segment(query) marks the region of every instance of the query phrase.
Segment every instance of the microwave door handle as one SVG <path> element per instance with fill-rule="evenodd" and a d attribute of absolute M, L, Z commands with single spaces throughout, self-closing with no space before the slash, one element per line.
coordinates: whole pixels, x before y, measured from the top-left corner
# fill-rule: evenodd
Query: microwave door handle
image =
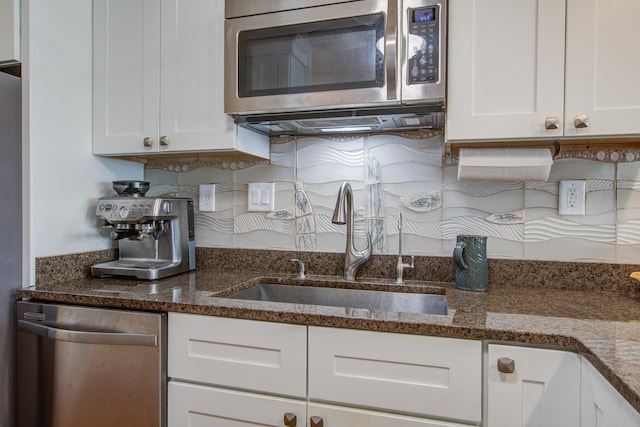
<path fill-rule="evenodd" d="M 153 346 L 157 346 L 157 336 L 148 334 L 122 333 L 99 332 L 79 331 L 61 329 L 30 322 L 22 320 L 18 320 L 18 329 L 30 333 L 48 338 L 52 340 L 89 344 L 124 345 Z"/>
<path fill-rule="evenodd" d="M 387 0 L 387 10 L 385 34 L 385 64 L 386 74 L 387 96 L 387 100 L 394 100 L 398 98 L 397 90 L 398 86 L 398 67 L 397 60 L 398 38 L 398 1 L 394 0 Z"/>

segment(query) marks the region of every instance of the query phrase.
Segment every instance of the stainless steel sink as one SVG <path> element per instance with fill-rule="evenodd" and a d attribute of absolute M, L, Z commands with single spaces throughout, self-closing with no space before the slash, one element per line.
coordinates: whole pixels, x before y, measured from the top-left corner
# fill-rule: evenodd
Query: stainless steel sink
<path fill-rule="evenodd" d="M 376 311 L 413 313 L 447 315 L 447 301 L 445 295 L 435 294 L 413 293 L 378 291 L 323 287 L 283 285 L 279 284 L 258 284 L 240 292 L 231 295 L 226 298 L 260 301 L 265 301 L 312 305 L 329 306 L 371 310 Z"/>

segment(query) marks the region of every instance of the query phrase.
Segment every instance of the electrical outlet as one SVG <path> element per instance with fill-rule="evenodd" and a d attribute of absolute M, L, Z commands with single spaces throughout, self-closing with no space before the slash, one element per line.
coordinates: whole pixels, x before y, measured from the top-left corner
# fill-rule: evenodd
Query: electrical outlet
<path fill-rule="evenodd" d="M 559 198 L 559 215 L 565 215 L 584 216 L 585 214 L 586 198 L 586 180 L 566 180 L 560 181 Z"/>
<path fill-rule="evenodd" d="M 275 198 L 275 183 L 248 183 L 248 211 L 263 211 L 270 212 L 274 210 Z"/>
<path fill-rule="evenodd" d="M 211 212 L 215 211 L 215 184 L 200 184 L 199 189 L 199 206 L 198 208 L 200 212 Z"/>

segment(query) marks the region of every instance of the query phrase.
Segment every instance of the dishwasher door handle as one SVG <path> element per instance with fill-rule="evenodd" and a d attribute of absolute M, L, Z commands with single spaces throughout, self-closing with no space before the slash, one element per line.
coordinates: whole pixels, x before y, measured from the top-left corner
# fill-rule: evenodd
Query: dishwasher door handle
<path fill-rule="evenodd" d="M 120 345 L 157 346 L 158 337 L 150 334 L 120 333 L 79 331 L 60 329 L 22 320 L 18 320 L 18 329 L 30 333 L 46 337 L 53 340 L 89 344 Z"/>

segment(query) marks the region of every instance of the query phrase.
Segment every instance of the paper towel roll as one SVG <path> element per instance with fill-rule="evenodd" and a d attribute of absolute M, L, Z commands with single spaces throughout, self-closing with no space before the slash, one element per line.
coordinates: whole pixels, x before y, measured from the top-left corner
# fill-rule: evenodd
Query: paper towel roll
<path fill-rule="evenodd" d="M 528 182 L 537 181 L 547 181 L 553 161 L 549 148 L 461 148 L 459 153 L 458 170 L 458 180 L 522 181 Z"/>

